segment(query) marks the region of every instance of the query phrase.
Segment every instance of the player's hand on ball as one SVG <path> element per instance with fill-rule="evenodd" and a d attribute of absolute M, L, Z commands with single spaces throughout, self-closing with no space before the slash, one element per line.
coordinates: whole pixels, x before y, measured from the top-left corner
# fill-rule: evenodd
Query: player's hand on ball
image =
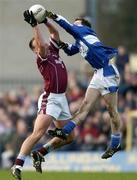
<path fill-rule="evenodd" d="M 51 12 L 46 10 L 45 12 L 46 16 L 47 17 L 54 20 L 55 19 L 58 17 L 57 15 Z"/>
<path fill-rule="evenodd" d="M 23 16 L 24 14 L 24 20 L 28 23 L 33 27 L 35 27 L 37 24 L 36 18 L 35 20 L 33 13 L 31 12 L 33 11 L 29 12 L 29 10 L 25 10 L 27 11 L 24 11 Z"/>

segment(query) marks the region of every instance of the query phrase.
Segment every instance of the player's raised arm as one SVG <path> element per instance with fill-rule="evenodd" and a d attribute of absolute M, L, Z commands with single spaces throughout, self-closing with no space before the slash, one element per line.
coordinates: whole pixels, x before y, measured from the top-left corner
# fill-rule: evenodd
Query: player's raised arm
<path fill-rule="evenodd" d="M 39 27 L 39 25 L 38 25 L 34 27 L 33 28 L 33 34 L 38 47 L 38 53 L 39 53 L 41 57 L 45 57 L 46 56 L 45 47 L 45 42 Z"/>
<path fill-rule="evenodd" d="M 69 44 L 65 43 L 60 40 L 59 33 L 57 29 L 51 22 L 46 19 L 45 18 L 44 23 L 47 27 L 49 31 L 50 35 L 51 38 L 55 40 L 56 40 L 56 41 L 58 44 L 60 49 L 63 49 L 66 54 L 70 56 L 71 56 L 79 52 L 79 48 L 75 45 L 77 44 Z"/>
<path fill-rule="evenodd" d="M 41 32 L 38 24 L 35 18 L 34 17 L 33 13 L 31 12 L 30 14 L 29 10 L 25 10 L 27 11 L 24 11 L 24 20 L 32 26 L 33 31 L 33 35 L 38 48 L 38 50 L 37 50 L 41 57 L 45 57 L 46 55 L 45 42 Z"/>
<path fill-rule="evenodd" d="M 48 29 L 48 30 L 50 34 L 51 39 L 54 39 L 58 44 L 60 41 L 60 39 L 58 30 L 56 28 L 50 21 L 46 20 L 45 22 L 44 20 L 44 23 Z"/>
<path fill-rule="evenodd" d="M 69 33 L 73 36 L 76 36 L 76 33 L 72 24 L 62 16 L 60 15 L 58 15 L 48 11 L 46 11 L 46 15 L 47 17 L 52 19 L 63 28 Z"/>

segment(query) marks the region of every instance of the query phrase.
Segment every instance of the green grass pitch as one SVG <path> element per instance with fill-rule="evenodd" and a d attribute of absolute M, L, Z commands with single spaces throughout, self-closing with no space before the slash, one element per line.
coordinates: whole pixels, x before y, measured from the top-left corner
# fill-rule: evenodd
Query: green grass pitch
<path fill-rule="evenodd" d="M 79 172 L 75 173 L 67 172 L 44 172 L 43 174 L 39 174 L 35 172 L 27 172 L 27 171 L 22 173 L 23 177 L 23 180 L 130 180 L 137 180 L 137 173 L 93 173 L 95 172 L 89 173 L 85 173 Z M 0 180 L 14 180 L 14 179 L 11 175 L 9 171 L 0 171 Z"/>

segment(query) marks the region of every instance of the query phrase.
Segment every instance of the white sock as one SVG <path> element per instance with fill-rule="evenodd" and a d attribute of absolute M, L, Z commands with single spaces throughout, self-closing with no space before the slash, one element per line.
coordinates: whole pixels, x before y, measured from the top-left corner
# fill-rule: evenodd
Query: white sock
<path fill-rule="evenodd" d="M 17 157 L 17 159 L 21 159 L 21 160 L 25 161 L 25 160 L 27 156 L 22 154 L 19 154 Z"/>
<path fill-rule="evenodd" d="M 54 150 L 54 148 L 51 143 L 48 143 L 42 146 L 48 151 L 46 152 L 50 152 Z"/>

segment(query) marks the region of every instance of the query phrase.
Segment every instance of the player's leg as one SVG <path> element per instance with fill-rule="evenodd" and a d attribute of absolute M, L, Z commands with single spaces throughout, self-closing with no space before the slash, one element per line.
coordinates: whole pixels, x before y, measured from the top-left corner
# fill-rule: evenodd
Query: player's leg
<path fill-rule="evenodd" d="M 36 119 L 34 126 L 34 129 L 31 135 L 26 139 L 22 145 L 22 146 L 15 162 L 15 165 L 13 166 L 12 173 L 14 176 L 16 178 L 20 180 L 21 178 L 21 173 L 20 173 L 22 169 L 23 165 L 27 155 L 29 154 L 33 147 L 40 139 L 44 134 L 47 129 L 52 121 L 53 121 L 53 117 L 48 115 L 43 114 L 39 114 Z"/>
<path fill-rule="evenodd" d="M 72 131 L 71 134 L 70 133 L 68 137 L 67 135 L 67 139 L 63 140 L 57 137 L 55 137 L 52 139 L 47 143 L 40 149 L 37 151 L 44 156 L 50 152 L 51 151 L 61 147 L 62 146 L 67 145 L 65 144 L 69 144 L 73 141 L 74 137 L 74 131 Z M 60 129 L 62 128 L 67 124 L 68 124 L 69 121 L 67 120 L 63 121 L 54 121 L 54 123 L 56 127 L 56 128 Z"/>
<path fill-rule="evenodd" d="M 71 117 L 70 111 L 68 105 L 68 103 L 66 97 L 64 93 L 60 94 L 55 94 L 51 93 L 48 99 L 47 107 L 46 109 L 46 113 L 49 114 L 54 117 L 54 121 L 53 121 L 56 127 L 56 128 L 60 128 L 64 127 L 65 124 L 68 123 L 68 120 L 63 120 L 66 119 L 70 119 Z M 42 163 L 41 158 L 42 157 L 43 157 L 51 151 L 64 145 L 72 142 L 74 135 L 72 132 L 71 134 L 64 142 L 63 140 L 58 138 L 54 138 L 46 144 L 40 149 L 36 151 L 33 151 L 31 154 L 33 160 L 33 164 L 37 172 L 42 172 L 41 163 Z"/>
<path fill-rule="evenodd" d="M 62 138 L 55 137 L 53 138 L 41 148 L 36 151 L 33 151 L 31 154 L 31 156 L 33 160 L 33 165 L 35 168 L 37 172 L 42 172 L 41 163 L 42 163 L 41 159 L 42 158 L 40 157 L 45 158 L 43 157 L 52 151 L 61 147 L 67 144 L 69 144 L 73 141 L 74 137 L 74 133 L 73 130 L 69 136 L 66 136 L 68 137 L 64 140 L 60 139 Z M 59 129 L 64 127 L 68 122 L 69 121 L 54 121 L 56 128 L 60 128 Z"/>
<path fill-rule="evenodd" d="M 100 96 L 100 94 L 99 90 L 92 88 L 88 88 L 85 95 L 84 100 L 83 100 L 79 109 L 73 117 L 74 120 L 73 120 L 77 125 L 84 121 L 86 117 L 89 112 L 90 109 L 93 109 L 93 107 L 96 101 Z"/>
<path fill-rule="evenodd" d="M 79 109 L 75 115 L 73 116 L 72 120 L 63 127 L 63 129 L 59 129 L 58 131 L 58 129 L 50 131 L 50 135 L 59 137 L 65 139 L 69 133 L 70 134 L 72 132 L 76 125 L 80 124 L 83 120 L 84 121 L 89 111 L 89 110 L 93 108 L 94 104 L 96 101 L 100 96 L 100 92 L 96 89 L 92 88 L 88 88 L 86 92 L 84 100 L 83 100 L 81 105 Z"/>
<path fill-rule="evenodd" d="M 112 129 L 111 142 L 109 147 L 103 155 L 102 158 L 106 159 L 107 158 L 111 157 L 116 152 L 120 149 L 120 142 L 121 138 L 120 129 L 120 119 L 117 107 L 117 92 L 113 93 L 111 93 L 104 95 L 104 99 L 106 103 L 108 111 L 110 115 L 111 129 Z"/>
<path fill-rule="evenodd" d="M 120 131 L 120 120 L 118 111 L 117 106 L 118 99 L 117 95 L 118 97 L 117 91 L 116 93 L 112 93 L 105 95 L 104 96 L 105 101 L 107 106 L 108 111 L 110 115 L 111 123 L 112 133 L 115 134 L 119 133 Z"/>

